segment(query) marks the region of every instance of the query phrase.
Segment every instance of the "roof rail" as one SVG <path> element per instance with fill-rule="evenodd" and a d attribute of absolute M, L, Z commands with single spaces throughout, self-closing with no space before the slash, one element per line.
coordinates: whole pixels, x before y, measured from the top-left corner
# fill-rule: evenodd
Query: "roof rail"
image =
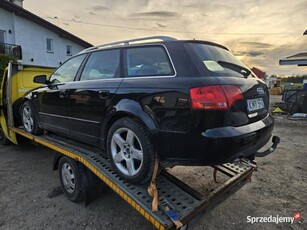
<path fill-rule="evenodd" d="M 118 45 L 128 45 L 129 43 L 141 41 L 152 40 L 172 41 L 176 41 L 178 39 L 168 36 L 152 36 L 150 37 L 146 37 L 133 39 L 120 41 L 111 43 L 103 44 L 96 46 L 90 47 L 80 52 L 81 53 L 87 52 L 88 51 L 110 46 L 110 47 Z"/>

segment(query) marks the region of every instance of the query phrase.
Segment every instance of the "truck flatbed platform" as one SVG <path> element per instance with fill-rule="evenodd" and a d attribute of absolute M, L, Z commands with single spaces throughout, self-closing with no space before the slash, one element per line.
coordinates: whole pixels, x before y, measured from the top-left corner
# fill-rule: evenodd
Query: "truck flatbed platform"
<path fill-rule="evenodd" d="M 26 132 L 21 128 L 11 128 L 11 130 L 35 142 L 54 150 L 75 160 L 83 164 L 102 180 L 106 184 L 149 221 L 151 222 L 156 229 L 175 229 L 175 226 L 171 220 L 161 208 L 156 212 L 151 212 L 151 204 L 152 200 L 147 191 L 147 185 L 136 186 L 128 183 L 121 179 L 112 168 L 105 155 L 100 149 L 91 147 L 55 134 L 47 134 L 40 136 L 32 135 Z M 212 167 L 230 178 L 222 184 L 209 195 L 204 197 L 188 185 L 171 174 L 166 171 L 162 171 L 158 176 L 156 182 L 158 190 L 159 196 L 164 198 L 174 210 L 178 218 L 184 225 L 181 229 L 190 229 L 202 215 L 220 203 L 244 185 L 250 179 L 252 174 L 255 169 L 252 165 L 244 162 L 224 164 Z"/>

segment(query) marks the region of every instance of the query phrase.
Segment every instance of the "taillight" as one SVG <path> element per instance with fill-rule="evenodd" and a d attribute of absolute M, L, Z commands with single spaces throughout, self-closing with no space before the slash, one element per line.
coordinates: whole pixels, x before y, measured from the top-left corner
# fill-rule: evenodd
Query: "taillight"
<path fill-rule="evenodd" d="M 191 105 L 193 109 L 217 109 L 224 110 L 230 108 L 235 101 L 241 99 L 243 99 L 243 95 L 241 90 L 238 86 L 230 85 L 214 85 L 212 86 L 204 86 L 190 89 Z"/>

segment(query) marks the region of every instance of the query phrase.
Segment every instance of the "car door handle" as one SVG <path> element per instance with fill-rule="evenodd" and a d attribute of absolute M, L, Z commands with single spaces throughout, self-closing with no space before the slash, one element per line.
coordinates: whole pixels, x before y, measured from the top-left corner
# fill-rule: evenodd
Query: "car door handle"
<path fill-rule="evenodd" d="M 98 94 L 100 99 L 107 99 L 109 96 L 109 91 L 99 91 Z"/>

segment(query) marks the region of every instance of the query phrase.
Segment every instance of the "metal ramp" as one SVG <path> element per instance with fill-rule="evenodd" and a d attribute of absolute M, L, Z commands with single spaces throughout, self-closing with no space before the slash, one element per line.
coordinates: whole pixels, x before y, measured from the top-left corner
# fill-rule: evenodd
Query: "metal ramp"
<path fill-rule="evenodd" d="M 49 134 L 41 136 L 34 136 L 18 128 L 12 128 L 13 131 L 36 142 L 74 159 L 82 163 L 95 174 L 105 183 L 142 215 L 153 224 L 156 229 L 176 229 L 173 223 L 160 207 L 158 212 L 151 212 L 151 204 L 152 200 L 147 191 L 147 185 L 136 186 L 128 183 L 121 179 L 112 168 L 105 155 L 101 150 L 69 139 L 55 134 Z M 255 168 L 253 165 L 246 162 L 241 162 L 237 163 L 219 165 L 212 168 L 228 176 L 229 179 L 212 192 L 209 196 L 204 197 L 188 185 L 166 171 L 162 171 L 158 176 L 156 182 L 159 194 L 170 206 L 184 225 L 183 229 L 191 228 L 202 215 L 220 203 L 244 185 L 250 178 Z"/>

